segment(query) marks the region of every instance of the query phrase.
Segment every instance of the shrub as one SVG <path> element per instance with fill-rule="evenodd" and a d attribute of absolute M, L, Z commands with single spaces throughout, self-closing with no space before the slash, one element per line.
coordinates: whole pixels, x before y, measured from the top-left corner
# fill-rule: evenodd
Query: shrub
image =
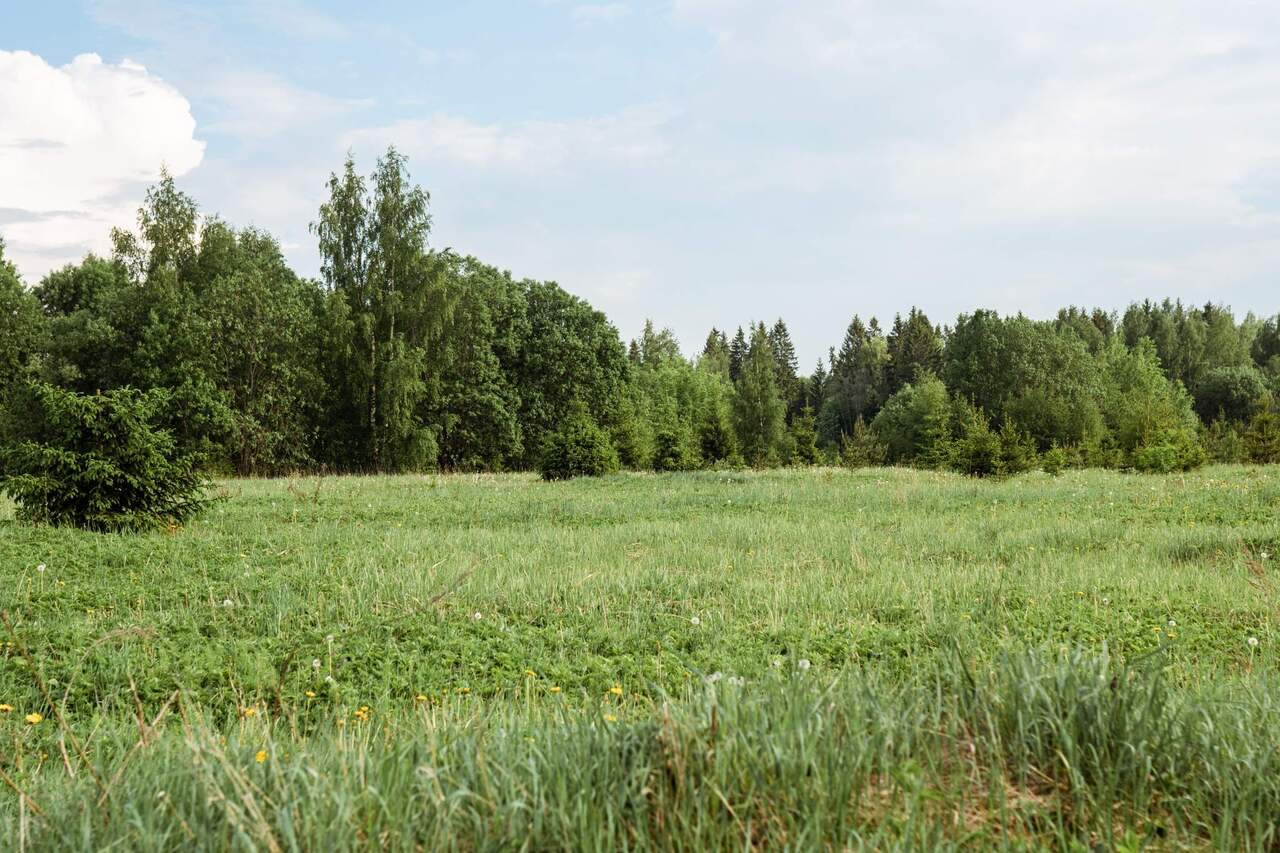
<path fill-rule="evenodd" d="M 685 433 L 673 418 L 673 422 L 659 427 L 654 436 L 654 449 L 652 463 L 653 470 L 658 472 L 690 470 L 699 467 L 700 462 L 695 451 L 690 450 Z"/>
<path fill-rule="evenodd" d="M 859 468 L 880 466 L 885 463 L 888 451 L 887 446 L 865 422 L 860 415 L 854 423 L 851 434 L 842 438 L 842 445 L 840 455 L 840 462 L 844 467 Z"/>
<path fill-rule="evenodd" d="M 540 470 L 544 480 L 562 480 L 582 476 L 598 476 L 615 471 L 618 467 L 618 457 L 606 434 L 584 410 L 579 409 L 568 416 L 560 429 L 550 434 L 545 441 Z"/>
<path fill-rule="evenodd" d="M 1145 473 L 1168 473 L 1174 471 L 1185 471 L 1201 466 L 1206 460 L 1205 452 L 1195 433 L 1186 429 L 1163 429 L 1137 449 L 1134 454 L 1133 463 L 1136 469 Z"/>
<path fill-rule="evenodd" d="M 1267 398 L 1253 417 L 1244 438 L 1245 447 L 1250 460 L 1258 464 L 1280 463 L 1280 413 L 1276 412 L 1272 400 Z"/>
<path fill-rule="evenodd" d="M 1036 447 L 1032 438 L 1018 429 L 1010 418 L 1006 417 L 999 434 L 1000 448 L 998 463 L 998 472 L 1004 475 L 1015 475 L 1031 469 L 1036 459 Z"/>
<path fill-rule="evenodd" d="M 1041 456 L 1041 464 L 1045 472 L 1050 475 L 1056 477 L 1060 475 L 1068 466 L 1069 461 L 1067 453 L 1063 448 L 1057 445 L 1053 445 Z"/>
<path fill-rule="evenodd" d="M 78 527 L 96 531 L 139 530 L 186 521 L 208 502 L 203 496 L 208 482 L 195 469 L 193 455 L 178 453 L 173 435 L 156 425 L 165 419 L 169 395 L 160 389 L 144 393 L 128 388 L 97 395 L 85 395 L 44 384 L 25 384 L 12 392 L 0 431 L 0 489 L 16 500 L 18 518 L 26 522 Z"/>
<path fill-rule="evenodd" d="M 971 476 L 982 477 L 998 473 L 1001 453 L 1001 440 L 999 435 L 991 430 L 985 413 L 967 401 L 959 398 L 955 405 L 954 421 L 956 434 L 948 446 L 946 464 L 953 470 Z"/>

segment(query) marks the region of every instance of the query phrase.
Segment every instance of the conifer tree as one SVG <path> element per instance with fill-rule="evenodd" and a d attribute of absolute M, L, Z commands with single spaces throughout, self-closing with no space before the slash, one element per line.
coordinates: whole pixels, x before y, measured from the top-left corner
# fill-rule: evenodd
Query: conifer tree
<path fill-rule="evenodd" d="M 736 383 L 739 378 L 744 360 L 747 353 L 747 344 L 742 327 L 739 326 L 735 336 L 729 346 L 729 368 L 731 381 Z"/>
<path fill-rule="evenodd" d="M 742 455 L 748 464 L 755 466 L 775 464 L 785 428 L 785 408 L 778 391 L 776 379 L 776 361 L 763 323 L 754 328 L 735 389 L 734 406 L 735 423 Z"/>

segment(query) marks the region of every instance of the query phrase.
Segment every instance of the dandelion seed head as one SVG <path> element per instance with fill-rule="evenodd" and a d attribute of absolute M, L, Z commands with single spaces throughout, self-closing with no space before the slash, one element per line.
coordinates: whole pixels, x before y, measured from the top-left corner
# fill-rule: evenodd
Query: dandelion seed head
<path fill-rule="evenodd" d="M 1247 640 L 1247 644 L 1251 647 L 1257 647 L 1259 643 L 1258 637 L 1254 636 L 1250 636 Z"/>
<path fill-rule="evenodd" d="M 798 668 L 803 671 L 807 671 L 811 666 L 811 662 L 807 659 L 802 658 L 798 662 Z"/>
<path fill-rule="evenodd" d="M 316 658 L 312 662 L 312 668 L 317 670 L 322 666 L 320 659 Z"/>
<path fill-rule="evenodd" d="M 700 619 L 698 616 L 694 616 L 690 619 L 690 623 L 694 626 L 700 626 Z"/>
<path fill-rule="evenodd" d="M 46 565 L 42 563 L 38 564 L 36 568 L 37 572 L 42 573 L 46 571 Z"/>

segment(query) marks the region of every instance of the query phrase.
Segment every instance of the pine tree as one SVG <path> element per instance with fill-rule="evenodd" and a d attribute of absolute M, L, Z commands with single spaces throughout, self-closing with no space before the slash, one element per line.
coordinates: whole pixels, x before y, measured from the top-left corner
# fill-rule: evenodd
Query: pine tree
<path fill-rule="evenodd" d="M 913 306 L 905 322 L 898 314 L 887 338 L 887 350 L 889 358 L 887 394 L 893 393 L 925 371 L 936 374 L 941 371 L 943 348 L 941 332 L 930 323 L 926 315 Z"/>
<path fill-rule="evenodd" d="M 735 422 L 742 454 L 747 463 L 754 466 L 762 466 L 776 463 L 785 427 L 785 408 L 777 389 L 776 374 L 776 362 L 763 323 L 753 329 L 752 338 L 742 365 L 741 374 L 735 388 L 734 407 Z"/>
<path fill-rule="evenodd" d="M 779 318 L 768 332 L 769 341 L 774 354 L 776 369 L 776 377 L 780 393 L 787 408 L 788 420 L 798 414 L 803 405 L 803 390 L 797 376 L 798 364 L 794 346 L 788 330 L 783 320 Z"/>
<path fill-rule="evenodd" d="M 872 419 L 887 397 L 885 390 L 888 361 L 887 349 L 877 321 L 873 318 L 868 326 L 856 315 L 851 322 L 839 352 L 834 357 L 825 400 L 819 415 L 819 436 L 826 445 L 839 445 L 840 437 L 848 434 L 857 418 Z"/>
<path fill-rule="evenodd" d="M 743 363 L 747 353 L 747 345 L 742 327 L 739 326 L 735 336 L 729 346 L 729 362 L 730 380 L 736 383 L 739 379 Z"/>
<path fill-rule="evenodd" d="M 727 338 L 723 332 L 713 327 L 709 333 L 705 342 L 701 357 L 701 361 L 707 369 L 729 378 L 730 374 L 729 344 Z"/>

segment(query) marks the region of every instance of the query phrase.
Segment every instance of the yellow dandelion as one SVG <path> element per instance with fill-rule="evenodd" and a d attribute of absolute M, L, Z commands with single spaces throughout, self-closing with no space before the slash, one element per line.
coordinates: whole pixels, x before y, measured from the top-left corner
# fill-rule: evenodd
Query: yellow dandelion
<path fill-rule="evenodd" d="M 242 716 L 246 718 L 252 717 L 256 715 L 257 711 L 256 707 L 247 707 L 242 710 Z"/>
<path fill-rule="evenodd" d="M 255 761 L 260 764 L 266 762 L 268 753 L 264 750 L 259 750 L 255 755 Z"/>
<path fill-rule="evenodd" d="M 622 687 L 616 684 L 610 688 L 608 692 L 616 696 L 621 696 L 623 692 Z"/>
<path fill-rule="evenodd" d="M 33 725 L 39 724 L 44 719 L 42 715 L 33 711 L 25 716 L 25 720 L 28 724 Z"/>
<path fill-rule="evenodd" d="M 526 669 L 524 672 L 524 675 L 529 678 L 536 678 L 536 672 L 530 669 Z"/>
<path fill-rule="evenodd" d="M 416 702 L 424 702 L 428 701 L 428 697 L 424 694 L 419 693 L 415 697 Z"/>
<path fill-rule="evenodd" d="M 13 706 L 6 704 L 0 704 L 0 713 L 8 713 L 13 710 Z"/>
<path fill-rule="evenodd" d="M 466 687 L 457 688 L 457 693 L 462 694 L 470 694 L 470 689 Z"/>
<path fill-rule="evenodd" d="M 603 719 L 608 722 L 616 722 L 618 718 L 613 714 L 603 714 Z"/>
<path fill-rule="evenodd" d="M 317 694 L 311 690 L 307 690 L 305 693 L 306 698 L 311 699 L 316 698 Z"/>
<path fill-rule="evenodd" d="M 551 686 L 549 689 L 551 693 L 560 693 L 562 689 L 558 686 Z"/>

